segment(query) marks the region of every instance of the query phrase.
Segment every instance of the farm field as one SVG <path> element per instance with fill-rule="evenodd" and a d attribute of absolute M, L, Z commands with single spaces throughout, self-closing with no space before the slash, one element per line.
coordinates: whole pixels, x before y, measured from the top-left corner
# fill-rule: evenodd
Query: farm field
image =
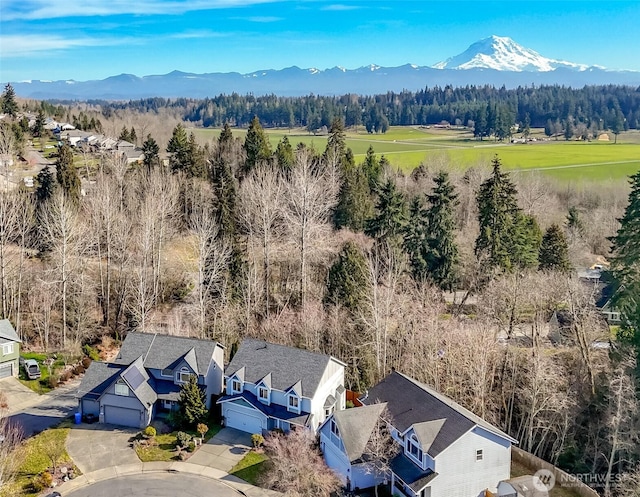
<path fill-rule="evenodd" d="M 443 156 L 452 164 L 465 168 L 481 163 L 487 164 L 495 154 L 499 155 L 506 170 L 538 171 L 564 181 L 600 181 L 610 179 L 622 179 L 640 170 L 640 132 L 632 131 L 619 135 L 617 144 L 610 142 L 591 142 L 543 140 L 544 136 L 541 130 L 534 130 L 532 134 L 539 141 L 526 144 L 497 143 L 492 140 L 477 141 L 467 130 L 408 127 L 392 127 L 385 135 L 369 135 L 361 127 L 359 133 L 347 131 L 347 144 L 353 151 L 357 161 L 362 161 L 369 146 L 372 146 L 378 156 L 385 155 L 393 165 L 408 173 L 434 155 Z M 301 142 L 320 150 L 325 149 L 327 136 L 313 136 L 302 129 L 286 130 L 271 130 L 266 131 L 274 149 L 280 139 L 285 135 L 293 145 Z M 193 132 L 203 144 L 218 137 L 219 129 L 193 128 Z M 233 129 L 234 136 L 244 138 L 246 130 Z"/>

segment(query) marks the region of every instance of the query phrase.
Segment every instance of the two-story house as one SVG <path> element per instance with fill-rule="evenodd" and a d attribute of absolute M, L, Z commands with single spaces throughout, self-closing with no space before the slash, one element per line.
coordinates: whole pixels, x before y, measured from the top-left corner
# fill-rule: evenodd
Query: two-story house
<path fill-rule="evenodd" d="M 19 353 L 21 340 L 19 338 L 15 330 L 8 319 L 0 320 L 0 379 L 12 376 L 17 377 L 19 372 Z"/>
<path fill-rule="evenodd" d="M 346 364 L 330 356 L 253 339 L 244 339 L 225 371 L 225 395 L 218 400 L 222 407 L 222 414 L 225 425 L 250 433 L 261 433 L 268 430 L 280 429 L 286 432 L 293 427 L 307 427 L 315 431 L 322 422 L 335 411 L 345 409 L 344 369 Z"/>
<path fill-rule="evenodd" d="M 445 396 L 406 376 L 394 371 L 360 398 L 365 406 L 336 413 L 324 423 L 320 430 L 321 446 L 327 464 L 339 474 L 351 489 L 369 487 L 386 479 L 369 471 L 361 455 L 371 435 L 377 418 L 383 411 L 382 404 L 387 405 L 384 414 L 392 436 L 399 446 L 399 451 L 390 464 L 390 473 L 386 477 L 391 484 L 391 493 L 413 497 L 473 497 L 483 495 L 486 489 L 495 492 L 499 482 L 510 477 L 511 447 L 517 441 Z"/>
<path fill-rule="evenodd" d="M 214 341 L 155 334 L 130 332 L 125 339 L 118 355 L 111 363 L 94 361 L 87 370 L 78 391 L 80 411 L 83 415 L 91 414 L 104 423 L 135 427 L 146 427 L 156 414 L 163 411 L 170 411 L 176 408 L 181 386 L 189 380 L 190 376 L 195 375 L 206 394 L 206 404 L 209 409 L 222 390 L 224 348 Z"/>

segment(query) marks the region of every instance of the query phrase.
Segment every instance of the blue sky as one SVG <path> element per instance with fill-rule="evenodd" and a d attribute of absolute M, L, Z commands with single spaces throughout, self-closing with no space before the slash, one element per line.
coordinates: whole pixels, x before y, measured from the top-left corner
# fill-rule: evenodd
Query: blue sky
<path fill-rule="evenodd" d="M 464 51 L 471 43 L 494 34 L 511 37 L 517 42 L 548 57 L 618 69 L 640 70 L 637 29 L 640 19 L 640 1 L 586 0 L 562 2 L 548 0 L 487 2 L 445 1 L 310 0 L 290 1 L 252 0 L 65 0 L 1 0 L 0 5 L 0 81 L 73 79 L 78 80 L 99 79 L 122 73 L 141 75 L 162 74 L 175 70 L 200 73 L 237 71 L 242 73 L 271 68 L 276 69 L 291 66 L 326 68 L 336 66 L 355 68 L 373 63 L 384 66 L 397 66 L 407 63 L 430 65 Z"/>

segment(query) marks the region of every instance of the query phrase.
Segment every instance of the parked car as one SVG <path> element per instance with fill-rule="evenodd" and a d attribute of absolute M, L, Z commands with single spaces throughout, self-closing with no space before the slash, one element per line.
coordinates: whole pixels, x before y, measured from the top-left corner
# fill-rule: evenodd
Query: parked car
<path fill-rule="evenodd" d="M 59 492 L 55 491 L 56 492 L 53 492 L 47 495 L 46 497 L 61 497 L 61 494 Z"/>
<path fill-rule="evenodd" d="M 41 373 L 39 365 L 34 359 L 26 359 L 20 358 L 20 363 L 22 366 L 28 379 L 30 380 L 37 379 L 41 377 Z"/>

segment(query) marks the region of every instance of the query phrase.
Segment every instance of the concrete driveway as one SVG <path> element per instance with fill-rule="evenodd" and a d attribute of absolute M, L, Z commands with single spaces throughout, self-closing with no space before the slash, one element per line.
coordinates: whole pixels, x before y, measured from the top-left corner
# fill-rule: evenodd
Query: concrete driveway
<path fill-rule="evenodd" d="M 8 402 L 8 409 L 10 415 L 32 406 L 39 402 L 40 396 L 36 393 L 21 383 L 17 378 L 9 377 L 0 380 L 0 392 L 4 393 Z"/>
<path fill-rule="evenodd" d="M 140 463 L 140 462 L 131 445 L 130 441 L 140 430 L 131 429 L 98 423 L 90 424 L 84 424 L 74 425 L 70 432 L 66 442 L 67 452 L 82 473 L 86 473 L 109 467 Z"/>
<path fill-rule="evenodd" d="M 228 473 L 244 456 L 250 450 L 251 444 L 251 435 L 247 433 L 231 428 L 223 428 L 205 444 L 200 447 L 188 460 L 189 463 L 215 468 Z"/>

